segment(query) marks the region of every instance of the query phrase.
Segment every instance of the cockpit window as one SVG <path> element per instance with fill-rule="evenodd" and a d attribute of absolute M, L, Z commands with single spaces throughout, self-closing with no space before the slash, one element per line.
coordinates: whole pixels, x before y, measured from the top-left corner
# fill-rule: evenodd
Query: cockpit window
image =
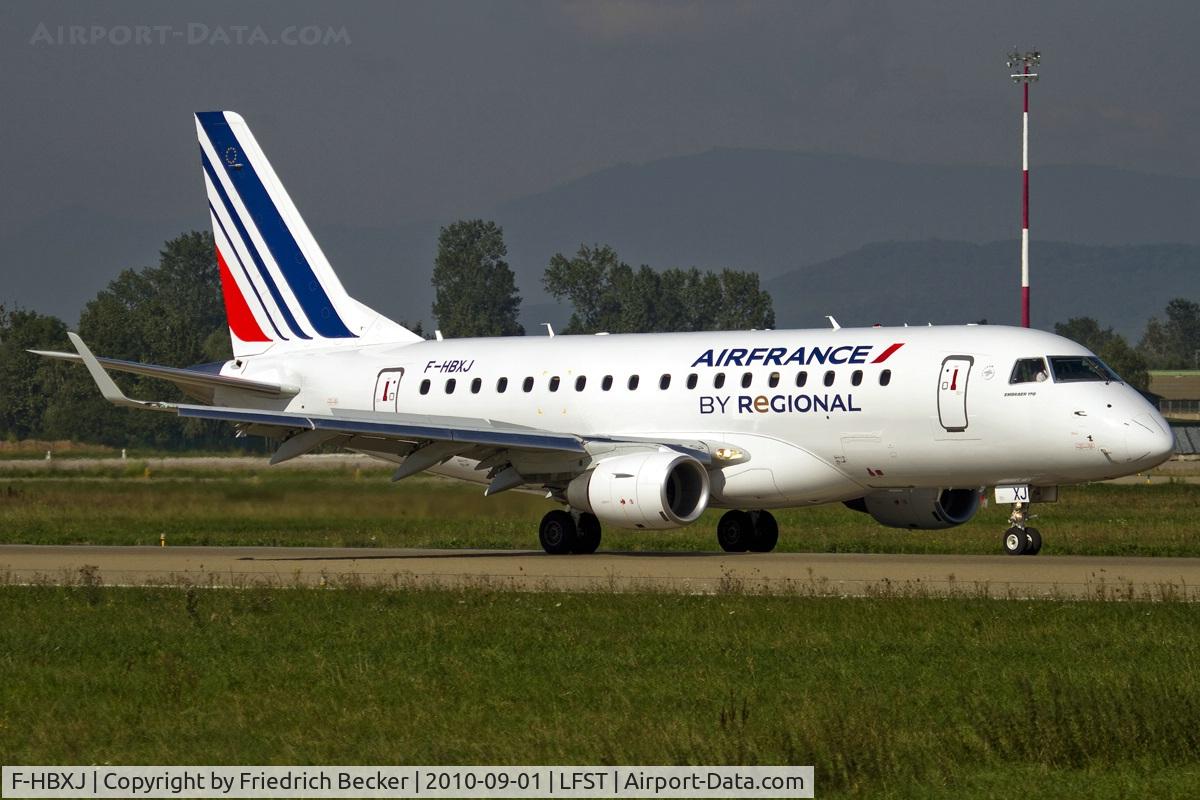
<path fill-rule="evenodd" d="M 1055 382 L 1121 382 L 1119 376 L 1101 360 L 1094 356 L 1050 356 L 1049 359 L 1054 375 Z"/>
<path fill-rule="evenodd" d="M 1017 360 L 1010 378 L 1010 384 L 1014 384 L 1045 381 L 1049 377 L 1044 358 L 1026 358 Z"/>

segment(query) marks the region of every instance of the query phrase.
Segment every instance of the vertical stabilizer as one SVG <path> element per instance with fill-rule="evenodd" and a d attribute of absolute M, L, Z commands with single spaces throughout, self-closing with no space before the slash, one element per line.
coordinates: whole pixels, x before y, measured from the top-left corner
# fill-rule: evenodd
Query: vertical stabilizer
<path fill-rule="evenodd" d="M 195 114 L 218 265 L 235 356 L 253 355 L 270 347 L 325 347 L 349 344 L 420 341 L 420 337 L 349 296 L 295 206 L 242 117 L 227 110 Z"/>

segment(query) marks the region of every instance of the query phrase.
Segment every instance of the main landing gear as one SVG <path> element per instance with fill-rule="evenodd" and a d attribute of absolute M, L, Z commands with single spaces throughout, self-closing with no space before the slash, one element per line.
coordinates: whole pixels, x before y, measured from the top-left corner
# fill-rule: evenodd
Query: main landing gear
<path fill-rule="evenodd" d="M 586 512 L 575 515 L 566 510 L 557 509 L 549 512 L 542 519 L 539 530 L 539 539 L 545 552 L 555 555 L 572 553 L 579 554 L 591 554 L 597 550 L 601 541 L 601 527 L 598 519 L 592 514 Z"/>
<path fill-rule="evenodd" d="M 1009 555 L 1036 555 L 1042 547 L 1042 538 L 1038 529 L 1026 525 L 1027 520 L 1033 518 L 1032 514 L 1027 513 L 1026 504 L 1019 502 L 1013 504 L 1013 510 L 1009 519 L 1010 526 L 1005 532 L 1003 540 L 1004 552 Z"/>
<path fill-rule="evenodd" d="M 725 552 L 769 552 L 774 549 L 778 540 L 778 525 L 773 515 L 764 510 L 747 512 L 738 510 L 732 510 L 723 515 L 718 523 L 717 530 L 718 542 Z"/>

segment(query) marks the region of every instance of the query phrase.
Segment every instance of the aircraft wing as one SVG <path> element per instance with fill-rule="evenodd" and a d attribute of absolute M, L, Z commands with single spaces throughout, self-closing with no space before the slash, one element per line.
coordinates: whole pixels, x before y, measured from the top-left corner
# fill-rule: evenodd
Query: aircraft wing
<path fill-rule="evenodd" d="M 282 384 L 269 383 L 222 375 L 197 368 L 186 369 L 107 358 L 96 357 L 96 362 L 106 369 L 157 378 L 174 384 L 190 397 L 203 402 L 213 403 L 215 389 L 220 388 L 235 389 L 263 397 L 281 398 L 295 396 L 299 391 L 298 387 Z M 55 359 L 80 363 L 85 360 L 80 354 L 53 351 L 29 350 L 33 354 Z"/>
<path fill-rule="evenodd" d="M 489 489 L 489 494 L 529 483 L 511 464 L 521 456 L 538 460 L 548 472 L 579 470 L 580 458 L 589 455 L 583 439 L 574 435 L 548 431 L 492 420 L 412 414 L 359 411 L 337 411 L 325 414 L 307 414 L 288 411 L 136 400 L 125 395 L 106 372 L 104 362 L 95 356 L 77 334 L 67 334 L 78 351 L 78 359 L 86 366 L 104 397 L 114 404 L 177 414 L 183 417 L 234 422 L 241 432 L 272 436 L 285 440 L 270 461 L 274 464 L 301 455 L 326 442 L 403 461 L 393 477 L 399 479 L 420 472 L 460 454 L 473 458 L 498 478 Z M 193 378 L 191 371 L 143 365 L 120 362 L 115 368 L 136 367 L 138 373 L 190 382 Z M 266 385 L 263 393 L 276 391 L 281 395 L 290 388 Z M 215 385 L 245 388 L 246 380 L 231 384 L 225 379 Z"/>
<path fill-rule="evenodd" d="M 616 450 L 670 448 L 689 455 L 706 465 L 712 463 L 715 446 L 706 442 L 634 437 L 583 436 L 545 430 L 495 420 L 416 414 L 347 410 L 316 414 L 243 407 L 186 404 L 132 399 L 125 395 L 106 372 L 105 365 L 115 360 L 97 358 L 77 334 L 68 333 L 81 361 L 87 368 L 104 397 L 114 404 L 173 413 L 183 417 L 234 422 L 241 434 L 263 435 L 284 440 L 271 459 L 272 465 L 301 455 L 327 443 L 400 462 L 392 480 L 399 480 L 461 455 L 479 462 L 476 470 L 488 470 L 488 495 L 525 485 L 558 486 L 588 468 L 591 456 Z M 187 373 L 175 379 L 192 380 L 193 371 L 121 362 L 116 362 L 131 371 L 172 380 L 167 374 Z M 262 393 L 297 394 L 299 389 L 260 383 Z M 239 389 L 255 382 L 224 378 L 216 385 Z"/>

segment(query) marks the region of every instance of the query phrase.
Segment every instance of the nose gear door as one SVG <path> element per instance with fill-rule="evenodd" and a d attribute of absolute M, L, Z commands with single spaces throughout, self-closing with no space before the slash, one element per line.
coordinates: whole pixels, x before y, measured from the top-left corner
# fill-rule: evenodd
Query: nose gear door
<path fill-rule="evenodd" d="M 968 427 L 967 404 L 967 393 L 968 381 L 974 358 L 966 355 L 954 355 L 946 358 L 942 363 L 937 394 L 938 414 L 941 425 L 947 432 L 956 432 L 965 431 Z"/>

